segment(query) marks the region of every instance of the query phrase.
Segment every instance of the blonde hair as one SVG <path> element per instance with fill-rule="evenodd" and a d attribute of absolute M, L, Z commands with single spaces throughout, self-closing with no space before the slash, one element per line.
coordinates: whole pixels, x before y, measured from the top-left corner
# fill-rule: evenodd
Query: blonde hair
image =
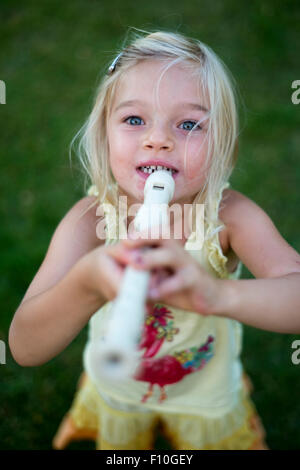
<path fill-rule="evenodd" d="M 114 70 L 103 77 L 97 89 L 92 111 L 87 120 L 71 142 L 70 150 L 79 138 L 77 153 L 90 182 L 96 190 L 97 197 L 87 209 L 106 200 L 116 208 L 118 207 L 118 186 L 111 171 L 109 164 L 107 133 L 107 120 L 110 114 L 112 104 L 119 81 L 126 71 L 141 61 L 147 59 L 173 59 L 167 66 L 162 75 L 168 68 L 176 63 L 182 63 L 187 66 L 191 66 L 192 75 L 199 78 L 199 90 L 202 89 L 202 96 L 208 95 L 210 109 L 209 113 L 207 137 L 208 141 L 208 148 L 205 166 L 207 170 L 207 177 L 204 185 L 194 199 L 193 204 L 205 203 L 205 217 L 211 232 L 206 234 L 206 238 L 225 227 L 220 221 L 215 206 L 216 196 L 229 178 L 236 162 L 237 154 L 238 119 L 234 81 L 226 66 L 208 46 L 198 40 L 186 37 L 179 33 L 159 31 L 150 33 L 141 30 L 137 30 L 131 43 L 118 52 L 119 56 L 114 64 Z"/>

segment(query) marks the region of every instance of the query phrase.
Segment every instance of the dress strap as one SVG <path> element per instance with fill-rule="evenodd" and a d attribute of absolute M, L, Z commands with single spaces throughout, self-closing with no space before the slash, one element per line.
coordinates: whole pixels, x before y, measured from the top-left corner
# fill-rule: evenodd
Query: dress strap
<path fill-rule="evenodd" d="M 104 214 L 105 222 L 105 226 L 106 238 L 105 243 L 106 245 L 110 244 L 114 244 L 118 242 L 118 238 L 120 226 L 120 223 L 118 223 L 118 215 L 116 210 L 114 206 L 110 203 L 106 197 L 105 197 L 101 205 Z M 90 185 L 87 191 L 87 196 L 99 196 L 99 192 L 96 185 Z"/>
<path fill-rule="evenodd" d="M 227 262 L 228 258 L 223 254 L 219 239 L 218 233 L 224 228 L 224 224 L 215 227 L 213 220 L 209 220 L 207 224 L 206 230 L 207 235 L 205 238 L 204 245 L 207 253 L 207 257 L 209 262 L 220 278 L 226 278 L 235 279 L 241 276 L 242 264 L 240 260 L 237 269 L 233 273 L 229 273 L 226 267 Z M 231 183 L 227 182 L 223 184 L 218 192 L 214 202 L 214 213 L 217 220 L 224 189 L 230 188 L 230 184 Z"/>

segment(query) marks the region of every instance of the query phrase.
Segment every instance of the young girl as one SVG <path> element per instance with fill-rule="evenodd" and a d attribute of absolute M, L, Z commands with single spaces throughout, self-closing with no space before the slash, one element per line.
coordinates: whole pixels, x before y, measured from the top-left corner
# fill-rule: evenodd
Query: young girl
<path fill-rule="evenodd" d="M 203 43 L 170 32 L 156 32 L 138 37 L 117 56 L 100 85 L 92 112 L 84 127 L 79 147 L 83 164 L 93 183 L 87 196 L 74 205 L 57 227 L 44 261 L 28 289 L 13 319 L 9 337 L 12 354 L 19 365 L 30 366 L 45 363 L 63 350 L 89 321 L 89 339 L 84 352 L 84 373 L 71 409 L 64 419 L 54 440 L 54 448 L 62 449 L 73 439 L 90 438 L 96 440 L 98 449 L 152 449 L 157 425 L 176 449 L 267 449 L 264 430 L 250 397 L 251 383 L 241 366 L 242 323 L 266 330 L 285 333 L 300 332 L 299 306 L 300 256 L 279 234 L 269 217 L 250 199 L 229 187 L 229 178 L 236 162 L 238 128 L 235 98 L 229 74 L 219 58 Z M 128 264 L 151 272 L 146 318 L 139 345 L 142 354 L 142 370 L 132 379 L 112 385 L 105 379 L 99 381 L 93 367 L 90 344 L 104 334 L 111 308 Z M 204 240 L 199 245 L 199 224 L 187 224 L 188 215 L 172 217 L 170 238 L 136 236 L 122 240 L 121 234 L 130 230 L 133 214 L 121 217 L 119 203 L 121 196 L 126 198 L 128 209 L 133 203 L 143 203 L 146 177 L 159 166 L 172 170 L 176 189 L 171 204 L 191 208 L 195 223 L 195 204 L 204 204 Z M 243 262 L 257 279 L 238 280 Z"/>

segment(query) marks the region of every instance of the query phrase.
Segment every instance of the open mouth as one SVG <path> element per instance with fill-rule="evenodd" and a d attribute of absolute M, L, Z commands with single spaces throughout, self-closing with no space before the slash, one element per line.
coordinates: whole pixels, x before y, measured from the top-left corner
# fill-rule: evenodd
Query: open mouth
<path fill-rule="evenodd" d="M 173 176 L 177 174 L 178 172 L 179 171 L 163 166 L 158 166 L 160 165 L 154 166 L 156 165 L 153 165 L 149 166 L 141 166 L 137 168 L 138 171 L 145 174 L 146 175 L 150 174 L 156 171 L 163 170 L 165 170 L 169 172 Z"/>

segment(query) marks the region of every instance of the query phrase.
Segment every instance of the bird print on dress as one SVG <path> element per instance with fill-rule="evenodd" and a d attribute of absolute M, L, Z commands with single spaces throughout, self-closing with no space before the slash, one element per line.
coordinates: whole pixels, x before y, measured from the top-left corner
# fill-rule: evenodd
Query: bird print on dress
<path fill-rule="evenodd" d="M 134 378 L 135 380 L 149 382 L 148 390 L 141 400 L 144 403 L 152 396 L 154 385 L 158 385 L 160 392 L 159 403 L 163 402 L 167 397 L 167 395 L 164 387 L 181 381 L 186 375 L 201 370 L 213 356 L 213 347 L 214 337 L 209 335 L 205 343 L 198 346 L 187 348 L 159 358 L 154 357 L 159 351 L 162 345 L 166 341 L 173 341 L 174 335 L 179 334 L 179 329 L 174 326 L 174 317 L 171 311 L 163 305 L 157 304 L 153 307 L 147 306 L 148 311 L 139 345 L 139 349 L 145 349 L 142 357 L 141 366 Z"/>

